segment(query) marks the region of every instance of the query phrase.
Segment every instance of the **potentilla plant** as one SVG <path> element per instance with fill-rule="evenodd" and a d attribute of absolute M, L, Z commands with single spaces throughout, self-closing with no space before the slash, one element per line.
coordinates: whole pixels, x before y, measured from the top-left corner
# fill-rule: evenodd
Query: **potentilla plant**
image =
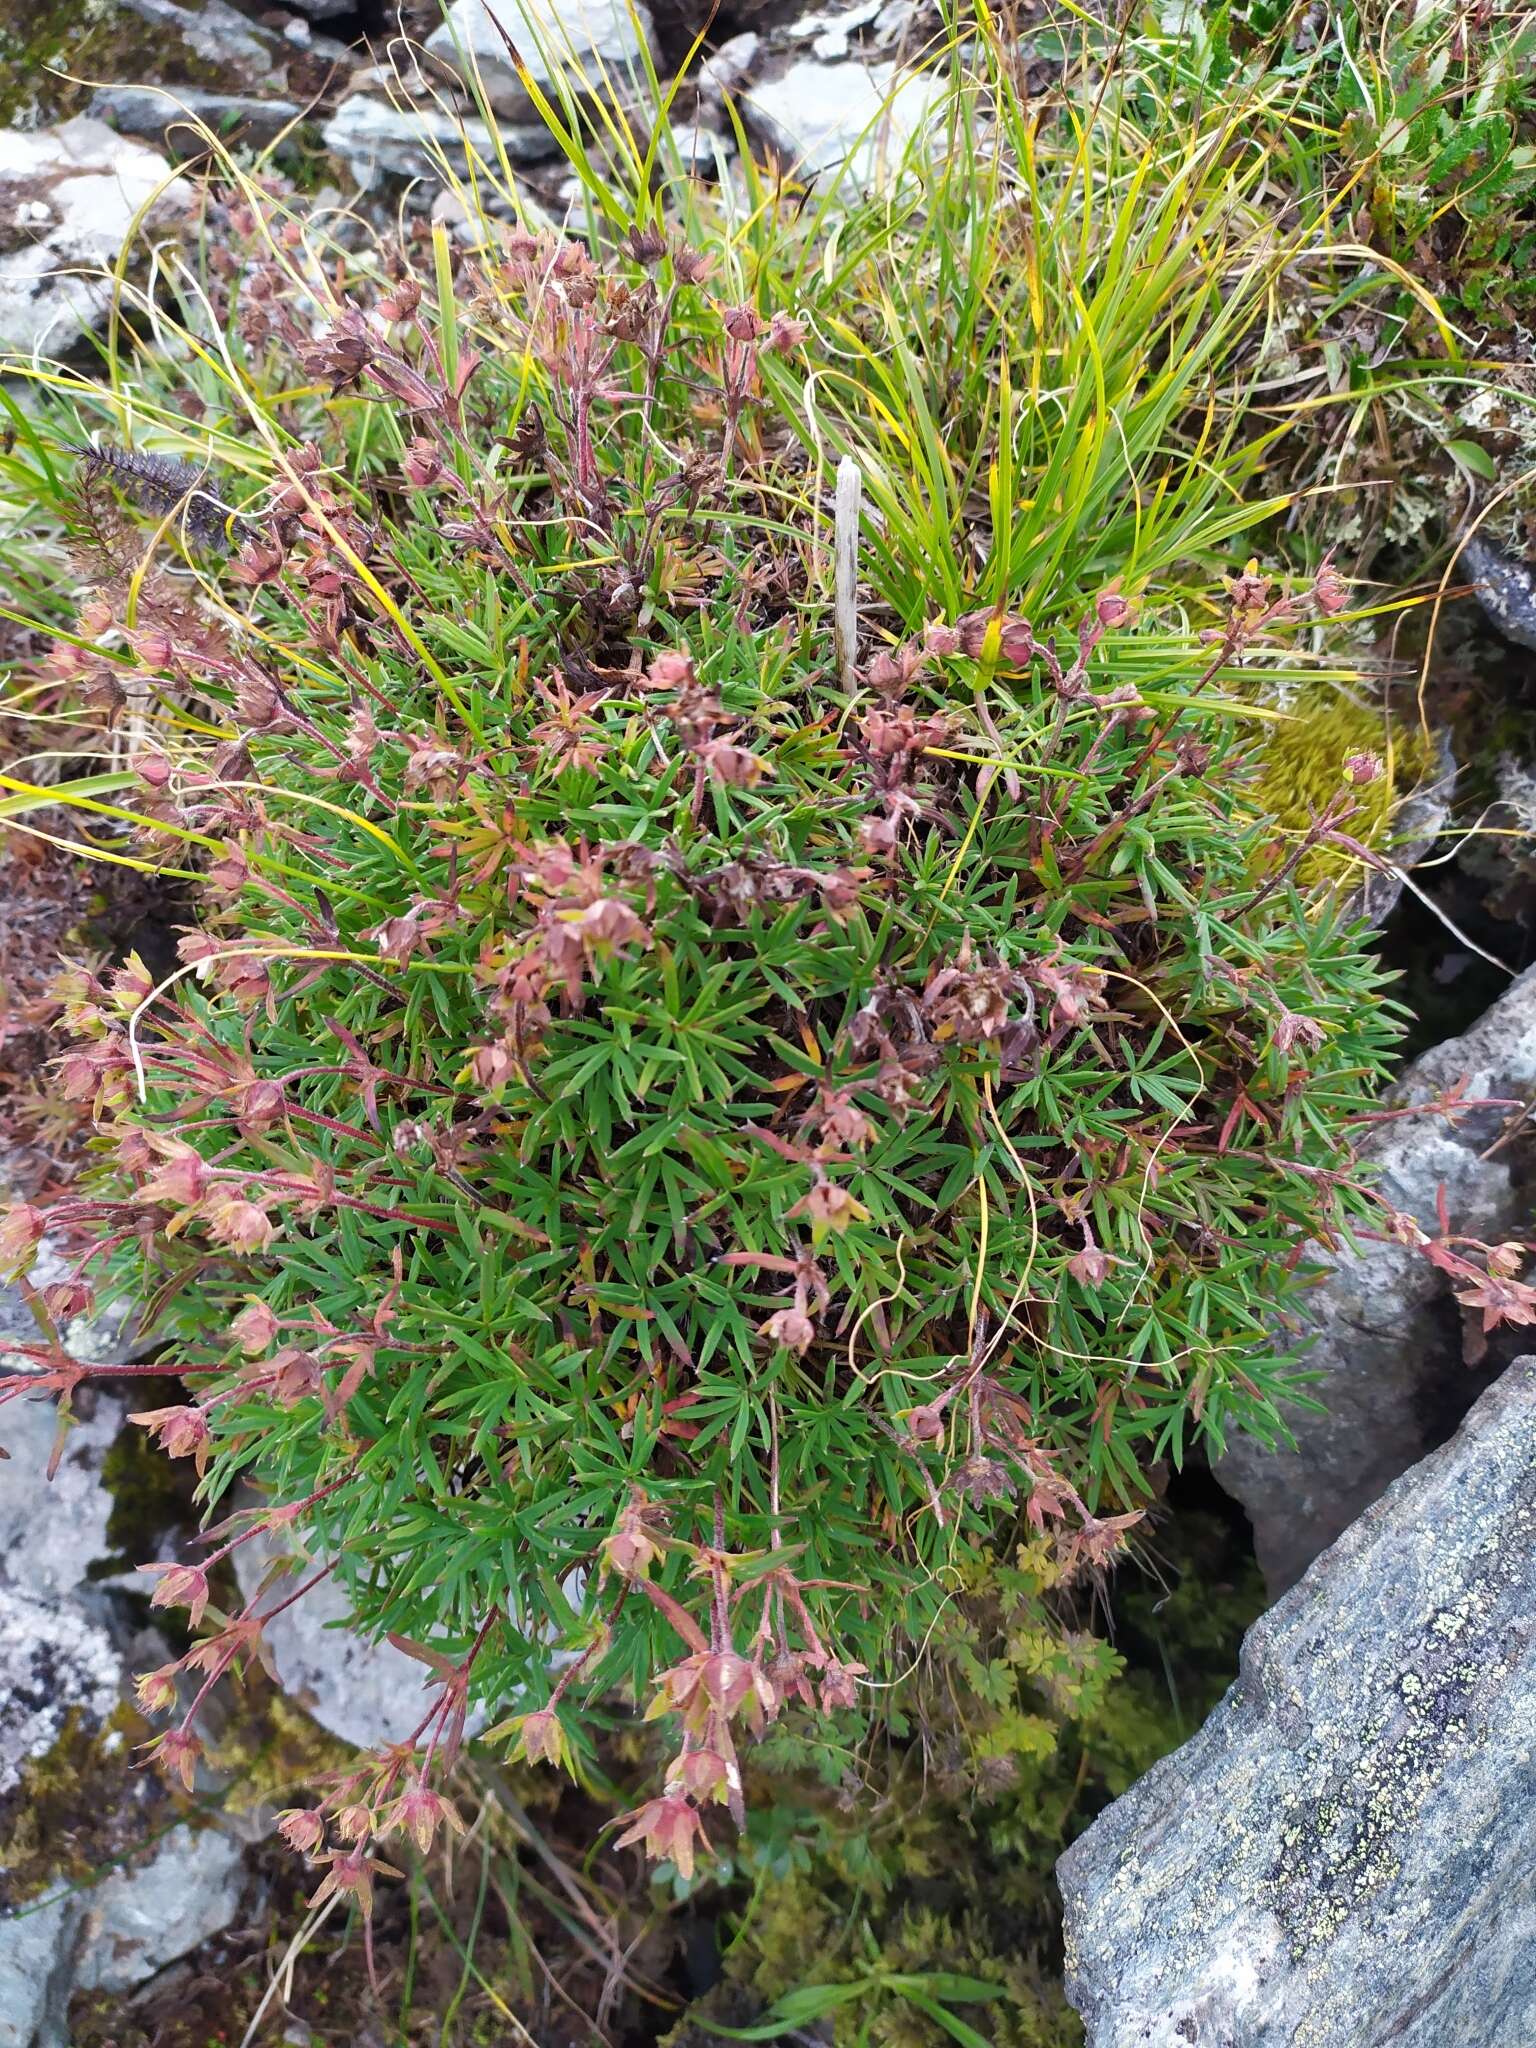
<path fill-rule="evenodd" d="M 158 1754 L 192 1781 L 209 1689 L 261 1650 L 264 1623 L 334 1574 L 360 1626 L 412 1649 L 430 1681 L 415 1737 L 352 1771 L 282 1831 L 367 1909 L 381 1841 L 453 1822 L 439 1779 L 476 1707 L 518 1755 L 580 1767 L 593 1701 L 627 1696 L 667 1723 L 672 1761 L 624 1834 L 691 1875 L 713 1806 L 742 1817 L 744 1743 L 778 1716 L 873 1720 L 899 1689 L 968 1559 L 1025 1526 L 1078 1569 L 1107 1562 L 1143 1512 L 1150 1466 L 1242 1426 L 1272 1432 L 1293 1368 L 1272 1333 L 1305 1284 L 1304 1247 L 1382 1220 L 1351 1151 L 1398 1027 L 1360 930 L 1294 880 L 1312 846 L 1348 842 L 1358 761 L 1308 831 L 1279 835 L 1251 798 L 1253 741 L 1223 683 L 1276 633 L 1344 602 L 1333 572 L 1293 594 L 1246 570 L 1214 593 L 1204 630 L 1110 588 L 1060 594 L 1055 635 L 1001 603 L 899 620 L 872 593 L 835 634 L 826 492 L 764 394 L 806 343 L 796 318 L 721 287 L 698 252 L 647 230 L 616 251 L 510 231 L 488 261 L 367 283 L 319 275 L 250 207 L 190 387 L 215 349 L 253 404 L 247 465 L 173 477 L 97 450 L 83 507 L 96 585 L 52 666 L 138 738 L 111 813 L 141 858 L 180 861 L 201 892 L 174 974 L 73 975 L 62 1089 L 96 1116 L 101 1171 L 50 1214 L 12 1208 L 2 1246 L 18 1272 L 46 1227 L 77 1247 L 75 1272 L 34 1298 L 47 1335 L 12 1392 L 50 1387 L 66 1409 L 82 1378 L 54 1337 L 64 1317 L 126 1292 L 160 1353 L 137 1371 L 180 1374 L 186 1400 L 136 1416 L 170 1454 L 194 1458 L 213 1525 L 201 1561 L 147 1567 L 152 1600 L 212 1629 L 140 1690 L 173 1719 Z M 277 1530 L 302 1561 L 233 1615 L 216 1607 L 217 1566 Z"/>

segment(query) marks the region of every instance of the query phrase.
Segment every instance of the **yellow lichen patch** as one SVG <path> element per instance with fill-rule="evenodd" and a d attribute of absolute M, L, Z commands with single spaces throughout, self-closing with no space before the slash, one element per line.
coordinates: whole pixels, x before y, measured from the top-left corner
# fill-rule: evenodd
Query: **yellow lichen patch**
<path fill-rule="evenodd" d="M 1433 747 L 1418 726 L 1324 684 L 1316 684 L 1289 703 L 1286 718 L 1267 724 L 1258 751 L 1259 769 L 1251 790 L 1256 804 L 1271 815 L 1289 844 L 1301 838 L 1331 802 L 1347 789 L 1356 810 L 1342 829 L 1371 850 L 1385 850 L 1393 839 L 1393 820 L 1404 800 L 1429 778 L 1436 762 Z M 1360 861 L 1343 847 L 1320 845 L 1308 849 L 1296 871 L 1302 887 L 1360 879 Z M 1383 770 L 1375 779 L 1348 784 L 1345 764 L 1362 753 L 1374 756 Z"/>

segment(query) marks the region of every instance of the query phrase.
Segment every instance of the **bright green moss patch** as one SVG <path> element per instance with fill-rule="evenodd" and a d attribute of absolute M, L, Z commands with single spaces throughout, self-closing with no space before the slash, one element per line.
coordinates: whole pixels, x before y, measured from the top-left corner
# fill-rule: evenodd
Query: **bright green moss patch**
<path fill-rule="evenodd" d="M 1327 684 L 1315 684 L 1296 697 L 1286 719 L 1266 725 L 1254 795 L 1287 835 L 1301 836 L 1347 786 L 1358 809 L 1345 828 L 1349 835 L 1373 850 L 1388 848 L 1393 837 L 1393 819 L 1405 798 L 1428 778 L 1436 764 L 1433 747 L 1416 724 L 1360 702 Z M 1359 874 L 1359 859 L 1341 847 L 1322 845 L 1309 848 L 1298 867 L 1298 881 L 1305 887 Z M 1346 763 L 1361 755 L 1373 755 L 1383 770 L 1372 780 L 1347 784 Z"/>

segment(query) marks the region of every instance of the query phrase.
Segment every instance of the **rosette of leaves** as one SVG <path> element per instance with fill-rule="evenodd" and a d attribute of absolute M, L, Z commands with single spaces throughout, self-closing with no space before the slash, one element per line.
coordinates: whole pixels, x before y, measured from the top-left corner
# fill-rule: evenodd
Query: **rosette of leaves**
<path fill-rule="evenodd" d="M 198 471 L 233 553 L 192 552 L 176 576 L 98 522 L 99 588 L 54 661 L 89 698 L 140 717 L 134 784 L 109 810 L 141 850 L 179 846 L 201 900 L 175 976 L 75 977 L 65 1091 L 94 1107 L 104 1155 L 98 1182 L 54 1212 L 82 1255 L 44 1312 L 70 1314 L 104 1284 L 132 1292 L 188 1400 L 142 1419 L 201 1466 L 210 1510 L 252 1480 L 270 1505 L 233 1514 L 201 1566 L 157 1567 L 156 1599 L 203 1615 L 213 1564 L 274 1523 L 313 1557 L 199 1648 L 201 1685 L 258 1647 L 262 1617 L 334 1570 L 362 1626 L 416 1646 L 439 1682 L 419 1729 L 429 1759 L 451 1754 L 472 1701 L 504 1710 L 525 1753 L 566 1759 L 583 1744 L 582 1703 L 622 1690 L 678 1717 L 668 1785 L 631 1829 L 688 1873 L 704 1805 L 741 1806 L 740 1733 L 787 1712 L 874 1714 L 931 1629 L 967 1556 L 1019 1520 L 1051 1538 L 1066 1569 L 1107 1560 L 1140 1511 L 1150 1466 L 1238 1426 L 1271 1430 L 1291 1372 L 1271 1333 L 1304 1284 L 1303 1247 L 1368 1215 L 1350 1143 L 1398 1028 L 1361 932 L 1296 890 L 1297 861 L 1352 814 L 1346 789 L 1311 830 L 1279 834 L 1251 797 L 1251 730 L 1228 688 L 1249 649 L 1298 610 L 1251 572 L 1212 596 L 1204 631 L 1107 590 L 1058 593 L 1056 638 L 999 603 L 896 626 L 869 609 L 847 673 L 835 659 L 824 496 L 764 397 L 764 369 L 801 348 L 796 321 L 710 290 L 696 257 L 651 235 L 602 263 L 581 245 L 513 235 L 483 275 L 399 280 L 314 322 L 274 261 L 219 308 L 258 389 L 291 395 L 262 412 L 247 483 Z M 430 1833 L 447 1811 L 403 1750 L 337 1787 L 335 1847 L 322 1814 L 289 1817 L 289 1836 L 366 1903 L 377 1832 Z M 191 1771 L 196 1701 L 163 1752 Z M 5 1227 L 20 1258 L 44 1222 L 23 1209 Z M 170 1704 L 183 1671 L 147 1681 L 151 1704 Z"/>

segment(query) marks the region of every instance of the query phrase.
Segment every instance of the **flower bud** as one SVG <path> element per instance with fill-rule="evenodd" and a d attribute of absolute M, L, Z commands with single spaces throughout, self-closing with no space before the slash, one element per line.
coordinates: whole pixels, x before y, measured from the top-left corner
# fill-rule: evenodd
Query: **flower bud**
<path fill-rule="evenodd" d="M 15 1270 L 24 1265 L 30 1265 L 33 1252 L 45 1233 L 46 1219 L 42 1211 L 27 1203 L 12 1203 L 0 1220 L 0 1268 Z"/>
<path fill-rule="evenodd" d="M 446 467 L 440 446 L 429 437 L 418 437 L 409 444 L 402 459 L 402 467 L 407 480 L 418 489 L 430 488 L 442 478 Z"/>

